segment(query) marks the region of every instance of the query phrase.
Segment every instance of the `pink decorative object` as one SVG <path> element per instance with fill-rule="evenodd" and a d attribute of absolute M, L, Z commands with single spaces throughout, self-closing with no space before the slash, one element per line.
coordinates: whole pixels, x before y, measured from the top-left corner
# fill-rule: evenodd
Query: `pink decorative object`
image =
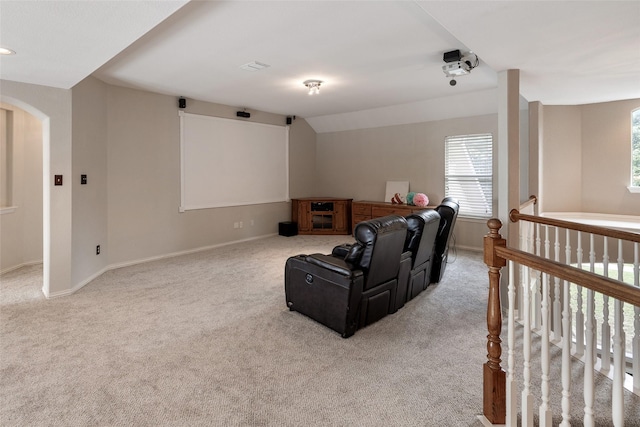
<path fill-rule="evenodd" d="M 429 198 L 423 193 L 416 193 L 413 198 L 413 202 L 415 206 L 422 207 L 424 207 L 428 206 L 429 202 Z"/>

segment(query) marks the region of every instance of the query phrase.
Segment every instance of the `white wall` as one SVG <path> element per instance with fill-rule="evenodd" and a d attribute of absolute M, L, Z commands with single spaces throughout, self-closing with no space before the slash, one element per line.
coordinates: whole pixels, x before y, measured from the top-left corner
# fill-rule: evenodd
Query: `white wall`
<path fill-rule="evenodd" d="M 446 136 L 489 132 L 494 135 L 494 146 L 497 146 L 497 114 L 482 116 L 434 121 L 430 122 L 341 132 L 323 133 L 317 135 L 317 188 L 314 195 L 321 196 L 347 197 L 358 200 L 384 201 L 386 181 L 410 181 L 410 191 L 423 192 L 429 197 L 431 204 L 438 204 L 444 196 L 444 140 Z M 456 233 L 458 245 L 463 247 L 482 248 L 482 238 L 487 232 L 486 221 L 459 219 Z"/>
<path fill-rule="evenodd" d="M 12 188 L 12 205 L 15 209 L 0 216 L 0 271 L 6 271 L 27 264 L 42 262 L 43 256 L 43 222 L 42 218 L 43 208 L 43 163 L 42 154 L 43 150 L 42 127 L 41 122 L 29 113 L 15 106 L 1 103 L 0 107 L 8 111 L 12 118 L 12 125 L 8 129 L 14 133 L 11 139 L 12 151 L 10 160 L 13 166 L 10 170 L 13 176 L 6 181 Z"/>

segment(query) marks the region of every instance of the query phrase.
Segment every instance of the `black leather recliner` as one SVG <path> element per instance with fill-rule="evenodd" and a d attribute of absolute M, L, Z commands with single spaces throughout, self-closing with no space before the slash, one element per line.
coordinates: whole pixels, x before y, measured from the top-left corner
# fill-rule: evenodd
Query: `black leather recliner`
<path fill-rule="evenodd" d="M 412 299 L 425 289 L 430 285 L 432 264 L 436 237 L 437 236 L 441 218 L 438 212 L 434 210 L 425 210 L 409 214 L 406 218 L 408 225 L 408 230 L 405 245 L 405 251 L 411 252 L 411 269 L 406 282 L 404 300 L 402 302 L 402 286 L 399 284 L 398 300 L 403 303 Z"/>
<path fill-rule="evenodd" d="M 354 334 L 356 330 L 372 323 L 396 311 L 396 295 L 398 284 L 398 277 L 402 271 L 410 271 L 410 253 L 403 252 L 407 230 L 407 221 L 397 214 L 361 222 L 357 225 L 354 231 L 355 244 L 338 248 L 330 255 L 315 254 L 290 257 L 285 264 L 285 292 L 287 305 L 290 310 L 299 312 L 331 328 L 346 338 Z M 346 256 L 337 256 L 346 252 Z"/>
<path fill-rule="evenodd" d="M 457 200 L 447 196 L 436 209 L 441 217 L 438 232 L 435 243 L 434 254 L 434 258 L 431 273 L 431 283 L 437 283 L 442 279 L 447 262 L 450 238 L 452 236 L 459 209 L 459 204 Z"/>

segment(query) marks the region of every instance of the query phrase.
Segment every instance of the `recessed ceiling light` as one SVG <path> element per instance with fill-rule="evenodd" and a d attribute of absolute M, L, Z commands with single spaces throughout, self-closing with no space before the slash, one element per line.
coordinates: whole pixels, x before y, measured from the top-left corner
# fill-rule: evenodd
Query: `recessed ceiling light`
<path fill-rule="evenodd" d="M 10 49 L 2 47 L 0 47 L 0 55 L 14 55 L 16 52 Z"/>

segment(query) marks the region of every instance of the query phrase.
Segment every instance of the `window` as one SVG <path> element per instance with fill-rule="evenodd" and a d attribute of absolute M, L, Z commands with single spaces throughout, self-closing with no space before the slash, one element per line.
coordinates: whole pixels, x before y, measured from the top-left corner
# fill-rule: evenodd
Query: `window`
<path fill-rule="evenodd" d="M 13 159 L 12 150 L 12 113 L 11 111 L 0 108 L 0 208 L 12 207 L 12 163 Z"/>
<path fill-rule="evenodd" d="M 492 134 L 478 134 L 474 135 L 450 136 L 445 138 L 445 196 L 455 197 L 460 203 L 459 216 L 482 218 L 488 218 L 492 216 L 492 210 L 493 198 L 492 194 L 493 182 L 492 176 L 493 166 Z"/>
<path fill-rule="evenodd" d="M 635 109 L 632 113 L 631 146 L 631 187 L 640 187 L 640 109 Z"/>

